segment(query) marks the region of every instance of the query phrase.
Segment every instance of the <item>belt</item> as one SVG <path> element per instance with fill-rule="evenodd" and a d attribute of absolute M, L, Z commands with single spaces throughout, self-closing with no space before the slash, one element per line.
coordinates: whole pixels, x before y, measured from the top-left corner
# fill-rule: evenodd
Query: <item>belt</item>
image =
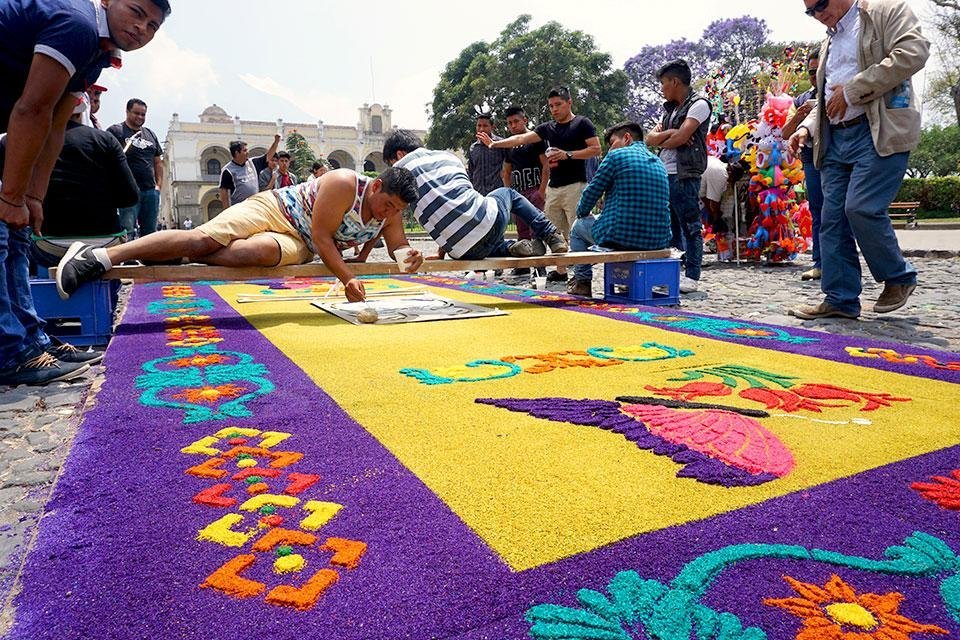
<path fill-rule="evenodd" d="M 861 114 L 861 115 L 849 120 L 844 121 L 835 124 L 831 124 L 831 127 L 838 128 L 848 128 L 869 122 L 866 114 Z"/>

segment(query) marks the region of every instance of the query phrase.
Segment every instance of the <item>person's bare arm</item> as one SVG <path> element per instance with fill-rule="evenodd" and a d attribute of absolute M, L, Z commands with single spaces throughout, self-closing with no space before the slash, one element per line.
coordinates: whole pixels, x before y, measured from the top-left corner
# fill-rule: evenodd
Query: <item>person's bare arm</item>
<path fill-rule="evenodd" d="M 28 220 L 42 214 L 41 202 L 45 195 L 51 172 L 62 147 L 65 126 L 72 110 L 75 98 L 64 92 L 70 79 L 68 71 L 57 60 L 41 54 L 35 54 L 22 94 L 13 107 L 8 126 L 6 160 L 3 173 L 0 206 L 0 219 L 18 227 L 28 223 L 23 218 L 24 204 L 29 210 Z"/>
<path fill-rule="evenodd" d="M 501 140 L 493 141 L 487 133 L 477 133 L 477 139 L 489 148 L 508 149 L 527 144 L 531 144 L 542 141 L 540 137 L 535 131 L 530 131 L 525 133 L 512 136 Z"/>
<path fill-rule="evenodd" d="M 504 162 L 501 173 L 501 176 L 504 187 L 508 188 L 512 188 L 512 165 L 508 162 Z"/>
<path fill-rule="evenodd" d="M 542 198 L 545 200 L 546 196 L 546 192 L 549 182 L 551 170 L 549 164 L 549 160 L 545 154 L 540 154 L 541 172 L 541 183 L 539 189 Z"/>
<path fill-rule="evenodd" d="M 402 217 L 398 216 L 388 220 L 384 226 L 382 233 L 389 254 L 396 259 L 396 251 L 404 247 L 411 248 L 403 230 Z M 413 249 L 409 256 L 405 261 L 406 266 L 404 270 L 410 273 L 416 272 L 423 263 L 424 258 L 421 252 Z"/>
<path fill-rule="evenodd" d="M 273 143 L 267 151 L 265 155 L 266 158 L 272 158 L 277 152 L 278 148 L 281 138 L 280 134 L 275 134 Z"/>
<path fill-rule="evenodd" d="M 663 149 L 675 149 L 687 145 L 694 133 L 703 124 L 692 118 L 686 118 L 678 130 L 670 130 L 664 133 L 668 134 L 665 139 L 656 145 Z"/>
<path fill-rule="evenodd" d="M 797 108 L 793 116 L 785 125 L 782 130 L 782 137 L 786 139 L 790 138 L 799 126 L 811 112 L 815 103 L 809 100 L 798 108 Z"/>
<path fill-rule="evenodd" d="M 162 156 L 154 156 L 154 162 L 155 182 L 157 190 L 161 190 L 163 185 L 164 171 L 163 165 Z"/>
<path fill-rule="evenodd" d="M 230 194 L 229 190 L 224 188 L 219 188 L 219 199 L 224 209 L 229 208 L 230 204 Z"/>
<path fill-rule="evenodd" d="M 365 300 L 364 286 L 348 267 L 334 241 L 333 237 L 342 222 L 346 211 L 350 209 L 356 196 L 356 186 L 349 174 L 341 175 L 330 174 L 320 181 L 313 209 L 311 228 L 314 245 L 322 261 L 343 284 L 346 297 L 351 303 Z"/>

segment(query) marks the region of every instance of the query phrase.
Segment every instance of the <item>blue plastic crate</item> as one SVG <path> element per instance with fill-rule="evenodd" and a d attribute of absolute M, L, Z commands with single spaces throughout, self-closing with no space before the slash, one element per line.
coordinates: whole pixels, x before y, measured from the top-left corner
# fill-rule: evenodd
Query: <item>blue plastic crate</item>
<path fill-rule="evenodd" d="M 96 281 L 83 284 L 67 301 L 59 299 L 54 279 L 32 279 L 30 283 L 35 307 L 39 316 L 47 321 L 46 332 L 74 345 L 106 345 L 112 334 L 113 314 L 116 304 L 116 294 L 119 287 L 119 281 Z"/>
<path fill-rule="evenodd" d="M 605 263 L 604 286 L 604 298 L 610 301 L 654 306 L 679 305 L 680 260 L 676 259 L 656 259 L 623 263 Z"/>

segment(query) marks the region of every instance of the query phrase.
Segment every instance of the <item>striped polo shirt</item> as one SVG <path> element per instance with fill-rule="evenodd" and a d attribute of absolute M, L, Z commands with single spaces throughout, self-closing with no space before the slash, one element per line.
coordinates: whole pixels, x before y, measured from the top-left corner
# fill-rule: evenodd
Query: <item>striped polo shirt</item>
<path fill-rule="evenodd" d="M 409 170 L 414 175 L 417 184 L 419 199 L 415 209 L 415 217 L 441 248 L 453 258 L 459 258 L 480 242 L 492 229 L 497 219 L 498 209 L 496 201 L 482 195 L 474 190 L 461 159 L 451 153 L 420 148 L 402 157 L 394 166 Z"/>

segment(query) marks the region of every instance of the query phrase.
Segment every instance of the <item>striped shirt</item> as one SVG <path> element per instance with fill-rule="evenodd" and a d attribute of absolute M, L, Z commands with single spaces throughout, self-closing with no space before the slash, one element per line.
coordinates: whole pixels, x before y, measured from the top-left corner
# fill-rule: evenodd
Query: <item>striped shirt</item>
<path fill-rule="evenodd" d="M 402 157 L 394 166 L 410 170 L 416 180 L 419 198 L 415 208 L 415 216 L 419 222 L 444 251 L 454 258 L 461 257 L 477 244 L 491 231 L 498 217 L 498 207 L 496 201 L 474 190 L 461 160 L 451 153 L 420 148 Z"/>
<path fill-rule="evenodd" d="M 661 161 L 648 150 L 643 142 L 635 142 L 629 146 L 610 151 L 601 163 L 595 176 L 582 195 L 577 210 L 577 217 L 584 217 L 590 214 L 600 197 L 605 195 L 604 209 L 591 230 L 597 245 L 622 247 L 638 250 L 653 250 L 667 248 L 671 239 L 671 226 L 669 208 L 669 184 L 666 170 Z"/>

